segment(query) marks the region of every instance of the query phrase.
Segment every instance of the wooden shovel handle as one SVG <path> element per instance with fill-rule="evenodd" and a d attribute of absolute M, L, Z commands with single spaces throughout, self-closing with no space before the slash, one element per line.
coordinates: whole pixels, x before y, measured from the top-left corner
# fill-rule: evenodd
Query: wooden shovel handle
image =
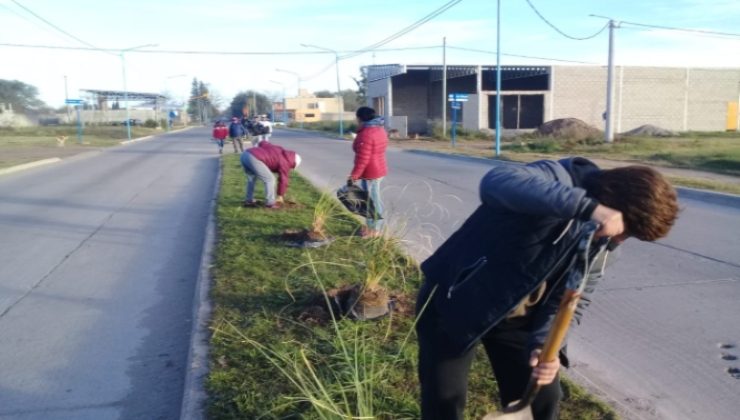
<path fill-rule="evenodd" d="M 558 310 L 543 347 L 542 351 L 539 356 L 539 362 L 550 362 L 556 360 L 561 346 L 569 328 L 574 313 L 577 308 L 577 304 L 581 296 L 581 292 L 574 290 L 566 289 L 559 306 Z M 531 404 L 540 388 L 535 378 L 530 378 L 529 382 L 522 398 L 518 401 L 504 408 L 504 413 L 509 413 L 519 411 Z"/>
<path fill-rule="evenodd" d="M 581 295 L 578 291 L 567 289 L 564 294 L 559 306 L 555 319 L 544 344 L 542 351 L 539 356 L 539 362 L 550 362 L 556 360 L 563 341 L 568 331 L 573 315 L 577 308 L 577 305 Z"/>

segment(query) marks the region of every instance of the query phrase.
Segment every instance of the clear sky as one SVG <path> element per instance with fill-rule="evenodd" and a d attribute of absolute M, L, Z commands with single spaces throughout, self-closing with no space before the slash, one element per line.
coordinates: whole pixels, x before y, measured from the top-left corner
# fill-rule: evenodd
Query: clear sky
<path fill-rule="evenodd" d="M 0 44 L 23 44 L 80 47 L 85 45 L 65 36 L 23 9 L 18 3 L 82 41 L 101 48 L 123 49 L 148 44 L 158 44 L 150 50 L 173 50 L 263 52 L 309 52 L 301 43 L 344 51 L 360 49 L 389 37 L 447 3 L 447 0 L 318 0 L 208 1 L 200 0 L 122 0 L 0 0 Z M 132 52 L 126 53 L 128 89 L 132 91 L 159 92 L 166 90 L 181 98 L 188 96 L 190 81 L 194 76 L 210 84 L 227 105 L 239 90 L 253 89 L 280 97 L 282 88 L 270 80 L 283 83 L 289 96 L 296 94 L 296 76 L 274 71 L 277 67 L 301 74 L 302 86 L 311 90 L 337 89 L 333 54 L 305 55 L 184 55 Z M 638 23 L 736 33 L 740 32 L 740 0 L 530 0 L 549 21 L 571 36 L 585 37 L 596 33 L 607 21 L 588 15 L 595 14 Z M 411 32 L 381 48 L 438 47 L 367 53 L 340 61 L 340 80 L 342 87 L 353 87 L 361 65 L 394 63 L 411 64 L 440 64 L 442 60 L 441 39 L 446 36 L 448 46 L 496 51 L 496 2 L 492 0 L 463 0 L 449 10 Z M 16 79 L 39 87 L 41 99 L 55 107 L 64 103 L 64 75 L 68 78 L 69 97 L 78 97 L 79 88 L 123 90 L 121 59 L 117 53 L 21 48 L 0 45 L 0 79 Z M 624 25 L 616 31 L 616 65 L 716 67 L 740 67 L 740 37 L 719 37 Z M 608 39 L 607 30 L 586 42 L 567 39 L 545 24 L 523 0 L 502 0 L 502 53 L 586 62 L 601 65 L 606 63 Z M 451 48 L 447 50 L 447 64 L 495 64 L 495 54 L 465 51 Z M 502 64 L 564 64 L 555 61 L 504 56 Z"/>

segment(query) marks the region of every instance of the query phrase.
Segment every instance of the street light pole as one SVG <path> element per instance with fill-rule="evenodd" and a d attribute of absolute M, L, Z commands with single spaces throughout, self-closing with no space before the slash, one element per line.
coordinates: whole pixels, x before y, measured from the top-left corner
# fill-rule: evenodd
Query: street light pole
<path fill-rule="evenodd" d="M 279 84 L 282 88 L 283 94 L 283 98 L 282 103 L 283 101 L 283 107 L 282 112 L 283 116 L 282 120 L 284 124 L 287 124 L 287 112 L 286 95 L 286 91 L 285 86 L 283 83 L 276 81 L 270 80 L 271 83 Z M 273 119 L 274 121 L 274 117 L 273 115 Z"/>
<path fill-rule="evenodd" d="M 340 81 L 339 58 L 339 53 L 335 50 L 310 44 L 300 44 L 301 46 L 309 48 L 313 48 L 333 53 L 335 56 L 336 78 L 337 86 L 337 99 L 339 119 L 339 134 L 343 139 L 344 135 L 343 120 L 344 112 L 343 99 L 341 93 Z"/>
<path fill-rule="evenodd" d="M 120 50 L 120 56 L 122 64 L 122 70 L 124 93 L 124 100 L 126 103 L 126 115 L 127 137 L 129 141 L 132 139 L 131 132 L 130 114 L 130 110 L 128 98 L 127 77 L 126 73 L 125 52 L 132 51 L 138 49 L 150 47 L 156 47 L 158 44 L 148 44 Z"/>
<path fill-rule="evenodd" d="M 299 111 L 302 105 L 302 103 L 300 95 L 300 85 L 301 79 L 299 74 L 298 73 L 287 70 L 281 69 L 276 69 L 276 71 L 291 74 L 295 76 L 297 80 L 297 88 L 298 92 L 297 96 L 298 102 L 298 108 L 299 108 L 296 112 L 295 118 L 297 119 L 298 115 L 298 111 Z M 300 127 L 302 130 L 303 126 L 303 118 L 301 118 L 300 123 Z"/>

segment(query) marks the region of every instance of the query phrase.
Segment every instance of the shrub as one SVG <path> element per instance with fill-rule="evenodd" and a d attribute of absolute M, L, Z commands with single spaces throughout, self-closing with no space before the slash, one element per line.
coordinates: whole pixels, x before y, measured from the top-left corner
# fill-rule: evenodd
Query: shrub
<path fill-rule="evenodd" d="M 152 119 L 147 119 L 144 123 L 143 125 L 148 128 L 156 128 L 158 125 L 156 121 Z"/>

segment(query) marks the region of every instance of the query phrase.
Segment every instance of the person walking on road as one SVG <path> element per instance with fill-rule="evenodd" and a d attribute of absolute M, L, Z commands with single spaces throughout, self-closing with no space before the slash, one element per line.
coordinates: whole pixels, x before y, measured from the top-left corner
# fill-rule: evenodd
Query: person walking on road
<path fill-rule="evenodd" d="M 261 134 L 258 135 L 258 143 L 264 141 L 269 141 L 270 137 L 271 137 L 273 125 L 266 115 L 262 115 L 258 123 L 257 124 L 258 130 Z"/>
<path fill-rule="evenodd" d="M 214 140 L 217 144 L 219 149 L 219 154 L 222 154 L 223 149 L 225 140 L 229 133 L 228 129 L 225 125 L 223 121 L 218 121 L 214 127 L 212 135 Z"/>
<path fill-rule="evenodd" d="M 355 153 L 354 165 L 348 179 L 352 183 L 361 181 L 361 187 L 367 192 L 371 205 L 367 207 L 372 210 L 372 214 L 368 214 L 366 218 L 366 226 L 361 229 L 361 237 L 372 237 L 381 235 L 383 224 L 383 206 L 380 189 L 381 181 L 387 174 L 386 152 L 388 141 L 382 117 L 377 116 L 375 110 L 369 107 L 360 107 L 356 112 L 357 120 L 359 127 L 352 146 Z"/>
<path fill-rule="evenodd" d="M 593 221 L 599 225 L 593 239 L 612 249 L 629 237 L 645 241 L 654 241 L 667 235 L 676 220 L 679 209 L 675 190 L 658 172 L 649 167 L 635 166 L 603 170 L 584 158 L 571 158 L 558 161 L 539 161 L 524 165 L 500 165 L 488 172 L 481 181 L 479 190 L 482 203 L 455 233 L 420 266 L 425 278 L 417 297 L 419 355 L 422 419 L 462 420 L 466 398 L 468 371 L 478 343 L 483 343 L 499 387 L 501 404 L 505 406 L 521 398 L 531 376 L 541 387 L 531 406 L 535 420 L 557 419 L 562 394 L 558 374 L 561 362 L 567 367 L 567 359 L 562 348 L 559 360 L 539 362 L 538 357 L 566 288 L 565 281 L 576 267 L 576 249 L 584 224 Z"/>
<path fill-rule="evenodd" d="M 234 153 L 244 152 L 243 139 L 245 136 L 245 132 L 244 128 L 241 123 L 237 117 L 233 117 L 229 126 L 229 136 L 233 144 L 234 149 Z"/>
<path fill-rule="evenodd" d="M 241 163 L 247 177 L 246 195 L 244 203 L 245 207 L 253 207 L 257 205 L 254 199 L 254 189 L 257 178 L 264 183 L 266 199 L 265 204 L 266 208 L 279 208 L 283 203 L 285 194 L 289 184 L 289 172 L 299 166 L 301 162 L 301 156 L 294 152 L 268 142 L 261 142 L 258 146 L 244 151 L 241 156 Z M 278 173 L 277 194 L 276 198 L 275 177 L 273 172 Z"/>

